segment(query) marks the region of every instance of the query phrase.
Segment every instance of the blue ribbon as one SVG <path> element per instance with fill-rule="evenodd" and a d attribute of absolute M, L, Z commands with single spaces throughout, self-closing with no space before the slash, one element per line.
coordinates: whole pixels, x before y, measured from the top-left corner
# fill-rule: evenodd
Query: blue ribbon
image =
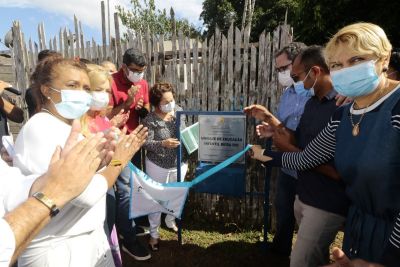
<path fill-rule="evenodd" d="M 189 187 L 189 188 L 203 181 L 212 175 L 216 173 L 230 165 L 235 162 L 240 158 L 252 147 L 251 145 L 247 145 L 245 149 L 234 155 L 210 169 L 200 175 L 193 180 L 189 182 L 181 182 L 167 183 L 163 184 L 163 186 L 168 187 Z"/>

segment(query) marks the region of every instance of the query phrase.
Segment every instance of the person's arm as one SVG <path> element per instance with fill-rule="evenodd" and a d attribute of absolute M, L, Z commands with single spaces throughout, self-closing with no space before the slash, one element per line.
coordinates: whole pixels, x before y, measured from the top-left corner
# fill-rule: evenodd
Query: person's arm
<path fill-rule="evenodd" d="M 336 137 L 335 133 L 340 121 L 331 119 L 330 123 L 309 143 L 303 151 L 299 152 L 285 152 L 264 150 L 263 154 L 268 161 L 264 163 L 270 166 L 283 167 L 288 169 L 301 170 L 307 170 L 312 169 L 333 159 L 336 145 Z"/>
<path fill-rule="evenodd" d="M 390 267 L 396 267 L 399 265 L 400 259 L 400 213 L 399 213 L 396 219 L 391 235 L 389 239 L 389 243 L 383 254 L 383 262 L 385 266 Z"/>
<path fill-rule="evenodd" d="M 54 202 L 58 208 L 62 208 L 66 203 L 81 193 L 86 186 L 97 169 L 102 159 L 102 156 L 98 149 L 101 144 L 101 135 L 97 135 L 90 138 L 85 139 L 73 147 L 66 155 L 62 155 L 60 146 L 57 148 L 52 158 L 48 172 L 37 179 L 31 188 L 31 192 L 41 192 Z M 14 236 L 15 248 L 11 262 L 12 264 L 33 238 L 50 220 L 50 209 L 38 200 L 31 197 L 15 209 L 7 213 L 3 218 L 8 225 Z M 18 177 L 2 177 L 5 179 L 18 179 Z M 78 135 L 71 134 L 71 139 Z M 4 254 L 1 250 L 0 254 Z"/>
<path fill-rule="evenodd" d="M 0 97 L 0 108 L 4 113 L 8 119 L 14 122 L 18 123 L 22 123 L 24 120 L 24 113 L 22 109 L 11 103 L 4 98 L 2 97 Z"/>
<path fill-rule="evenodd" d="M 143 125 L 147 127 L 148 127 L 148 136 L 146 141 L 143 147 L 148 151 L 156 151 L 161 145 L 162 147 L 162 140 L 154 140 L 155 133 L 154 128 L 151 124 L 152 124 L 151 120 L 150 122 L 151 116 L 150 114 L 144 121 L 143 119 Z"/>
<path fill-rule="evenodd" d="M 301 152 L 302 150 L 296 146 L 293 142 L 294 138 L 293 136 L 294 134 L 289 130 L 282 128 L 283 129 L 279 129 L 274 133 L 273 138 L 274 144 L 280 151 L 285 152 Z M 328 164 L 321 164 L 323 165 L 316 166 L 313 170 L 334 180 L 339 180 L 341 179 L 339 174 L 335 168 L 332 165 Z"/>

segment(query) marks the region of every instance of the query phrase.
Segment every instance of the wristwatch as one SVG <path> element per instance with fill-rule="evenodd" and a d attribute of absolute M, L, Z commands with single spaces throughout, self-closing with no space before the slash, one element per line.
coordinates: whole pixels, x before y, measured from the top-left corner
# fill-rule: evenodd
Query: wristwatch
<path fill-rule="evenodd" d="M 53 201 L 41 192 L 37 192 L 31 195 L 43 204 L 50 209 L 50 216 L 52 217 L 56 216 L 59 212 L 60 211 L 59 209 Z"/>

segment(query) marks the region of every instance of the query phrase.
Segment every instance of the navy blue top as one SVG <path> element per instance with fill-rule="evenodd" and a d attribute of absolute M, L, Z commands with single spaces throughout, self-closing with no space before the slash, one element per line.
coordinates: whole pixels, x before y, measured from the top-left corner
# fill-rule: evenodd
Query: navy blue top
<path fill-rule="evenodd" d="M 300 200 L 304 203 L 313 207 L 344 216 L 347 214 L 348 202 L 345 192 L 345 185 L 343 181 L 334 180 L 321 174 L 314 170 L 298 171 L 298 177 L 297 192 Z M 313 97 L 306 103 L 305 108 L 296 132 L 296 136 L 297 144 L 300 149 L 304 149 L 319 133 L 327 124 L 337 108 L 335 97 L 336 93 L 333 89 L 330 93 L 320 100 L 315 96 Z M 333 160 L 327 163 L 333 166 Z"/>

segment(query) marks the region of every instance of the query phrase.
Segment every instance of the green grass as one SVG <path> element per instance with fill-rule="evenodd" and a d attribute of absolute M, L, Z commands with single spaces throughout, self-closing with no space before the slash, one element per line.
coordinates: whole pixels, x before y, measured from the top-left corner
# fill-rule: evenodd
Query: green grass
<path fill-rule="evenodd" d="M 204 225 L 192 225 L 183 230 L 183 246 L 178 244 L 176 233 L 164 229 L 160 229 L 161 239 L 159 252 L 152 252 L 152 258 L 146 262 L 139 262 L 132 260 L 128 255 L 123 255 L 124 266 L 183 266 L 205 266 L 209 267 L 216 266 L 220 267 L 227 266 L 262 266 L 281 267 L 288 266 L 288 259 L 278 258 L 268 253 L 261 246 L 260 242 L 264 234 L 256 229 L 252 230 L 243 230 L 239 229 L 234 225 L 218 225 L 210 226 Z M 147 244 L 148 237 L 140 237 L 141 241 L 145 244 Z"/>
<path fill-rule="evenodd" d="M 177 234 L 164 228 L 160 228 L 161 242 L 159 252 L 152 252 L 152 258 L 146 262 L 139 262 L 135 261 L 127 255 L 123 254 L 123 260 L 124 266 L 158 266 L 167 267 L 171 266 L 182 267 L 196 266 L 215 267 L 235 266 L 246 267 L 256 266 L 277 267 L 289 267 L 289 260 L 270 253 L 263 249 L 260 243 L 263 239 L 263 232 L 259 229 L 241 229 L 234 224 L 215 224 L 210 225 L 203 222 L 193 222 L 188 225 L 184 224 L 183 235 L 183 244 L 179 245 L 177 239 Z M 343 235 L 341 231 L 336 238 L 332 246 L 341 246 Z M 148 236 L 138 238 L 147 246 Z M 268 241 L 272 241 L 273 236 L 268 233 Z"/>

